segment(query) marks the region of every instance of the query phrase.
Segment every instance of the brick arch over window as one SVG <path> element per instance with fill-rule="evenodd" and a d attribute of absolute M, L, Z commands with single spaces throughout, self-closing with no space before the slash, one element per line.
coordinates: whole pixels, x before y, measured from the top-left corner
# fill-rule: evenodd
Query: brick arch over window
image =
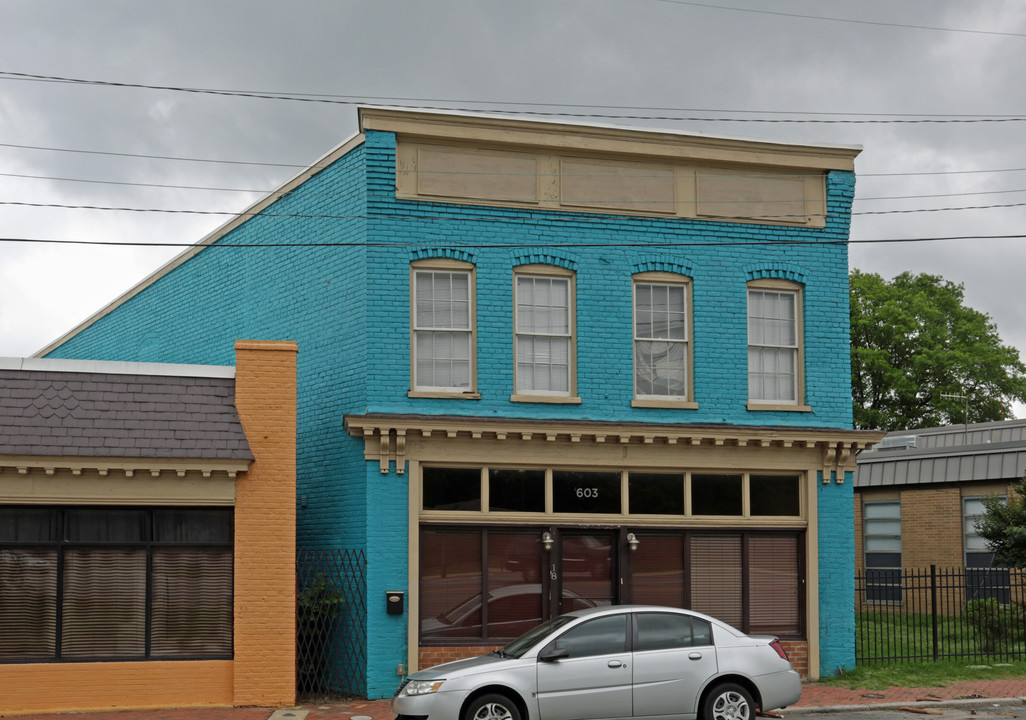
<path fill-rule="evenodd" d="M 522 252 L 513 253 L 511 256 L 514 267 L 529 265 L 548 265 L 562 268 L 576 272 L 578 261 L 569 254 L 557 253 L 551 251 L 539 252 Z"/>
<path fill-rule="evenodd" d="M 695 269 L 693 264 L 686 260 L 672 260 L 652 258 L 638 261 L 633 263 L 631 271 L 633 275 L 648 272 L 664 272 L 684 276 L 690 278 L 694 276 Z"/>
<path fill-rule="evenodd" d="M 808 269 L 798 265 L 785 263 L 776 263 L 772 265 L 747 266 L 744 268 L 748 281 L 767 279 L 774 279 L 785 280 L 804 285 L 808 276 L 812 273 Z"/>
<path fill-rule="evenodd" d="M 465 250 L 457 248 L 437 247 L 429 248 L 418 248 L 410 250 L 410 262 L 422 260 L 443 258 L 476 264 L 474 254 Z"/>

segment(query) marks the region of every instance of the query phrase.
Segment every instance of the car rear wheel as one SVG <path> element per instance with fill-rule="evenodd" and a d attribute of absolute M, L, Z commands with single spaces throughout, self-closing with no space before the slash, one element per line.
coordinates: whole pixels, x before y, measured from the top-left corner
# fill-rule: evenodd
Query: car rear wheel
<path fill-rule="evenodd" d="M 521 720 L 521 715 L 515 703 L 506 696 L 499 694 L 486 694 L 477 698 L 468 705 L 461 720 Z"/>
<path fill-rule="evenodd" d="M 724 683 L 713 688 L 704 701 L 702 709 L 702 720 L 752 720 L 755 713 L 753 698 L 747 690 L 739 685 L 731 683 Z"/>

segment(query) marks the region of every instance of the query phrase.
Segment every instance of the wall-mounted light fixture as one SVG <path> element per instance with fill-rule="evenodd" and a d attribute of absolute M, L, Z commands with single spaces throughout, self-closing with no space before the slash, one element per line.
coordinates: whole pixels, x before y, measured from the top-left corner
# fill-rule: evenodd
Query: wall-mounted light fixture
<path fill-rule="evenodd" d="M 547 531 L 542 533 L 541 540 L 543 547 L 545 551 L 551 551 L 554 543 L 554 539 L 551 533 Z"/>
<path fill-rule="evenodd" d="M 637 549 L 640 543 L 638 539 L 635 534 L 632 532 L 627 534 L 626 540 L 628 545 L 631 552 L 635 552 Z"/>

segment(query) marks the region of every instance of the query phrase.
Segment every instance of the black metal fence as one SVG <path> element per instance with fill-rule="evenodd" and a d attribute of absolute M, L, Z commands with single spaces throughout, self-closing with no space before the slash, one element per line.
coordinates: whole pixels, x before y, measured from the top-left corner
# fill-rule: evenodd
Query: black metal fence
<path fill-rule="evenodd" d="M 867 570 L 856 573 L 856 662 L 862 664 L 933 661 L 955 659 L 997 662 L 1026 659 L 1026 592 L 1024 570 L 1017 568 L 941 568 L 932 566 L 922 569 L 903 569 Z"/>
<path fill-rule="evenodd" d="M 311 548 L 298 550 L 296 566 L 297 598 L 297 695 L 301 700 L 346 695 L 366 697 L 366 556 L 362 550 L 350 550 Z"/>

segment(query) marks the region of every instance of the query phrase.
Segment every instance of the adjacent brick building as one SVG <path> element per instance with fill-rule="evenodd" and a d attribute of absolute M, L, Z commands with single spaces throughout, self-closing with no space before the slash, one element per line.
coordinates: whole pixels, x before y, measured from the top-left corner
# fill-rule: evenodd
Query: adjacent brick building
<path fill-rule="evenodd" d="M 238 341 L 234 367 L 41 359 L 0 359 L 0 714 L 9 714 L 177 706 L 288 705 L 295 700 L 295 527 L 296 347 L 294 343 Z"/>
<path fill-rule="evenodd" d="M 991 496 L 1010 497 L 1011 487 L 1020 484 L 1026 470 L 1026 419 L 940 427 L 889 433 L 877 447 L 859 456 L 855 484 L 856 565 L 859 570 L 871 570 L 883 583 L 887 573 L 904 568 L 922 569 L 934 565 L 944 568 L 988 568 L 994 555 L 975 531 L 974 522 L 983 509 L 982 500 Z"/>
<path fill-rule="evenodd" d="M 849 376 L 847 243 L 857 148 L 793 145 L 650 130 L 363 108 L 359 134 L 48 348 L 48 357 L 200 363 L 226 362 L 225 337 L 258 336 L 299 342 L 298 539 L 303 546 L 357 548 L 367 552 L 366 685 L 369 696 L 391 695 L 401 672 L 497 646 L 538 620 L 577 606 L 635 601 L 702 609 L 752 632 L 775 632 L 785 639 L 798 666 L 811 677 L 853 664 L 852 476 L 856 454 L 880 435 L 852 430 Z"/>

